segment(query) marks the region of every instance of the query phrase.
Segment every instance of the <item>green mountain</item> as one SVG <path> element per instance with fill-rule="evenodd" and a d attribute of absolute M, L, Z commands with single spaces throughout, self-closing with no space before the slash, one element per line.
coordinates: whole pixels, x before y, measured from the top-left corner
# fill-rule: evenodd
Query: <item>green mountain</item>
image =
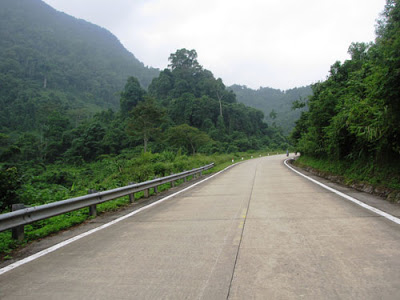
<path fill-rule="evenodd" d="M 0 161 L 13 165 L 25 162 L 30 164 L 59 162 L 80 164 L 84 161 L 93 161 L 104 155 L 118 155 L 126 151 L 146 152 L 179 151 L 186 153 L 220 153 L 253 150 L 287 148 L 287 141 L 278 128 L 265 124 L 263 111 L 236 102 L 236 95 L 225 87 L 221 79 L 216 79 L 211 71 L 205 69 L 198 63 L 196 50 L 179 49 L 169 57 L 171 67 L 162 71 L 147 68 L 122 46 L 118 39 L 105 29 L 56 11 L 40 0 L 5 0 L 0 3 L 0 104 L 2 108 L 0 115 Z"/>
<path fill-rule="evenodd" d="M 228 88 L 233 91 L 237 96 L 237 101 L 243 103 L 251 107 L 259 109 L 264 112 L 265 119 L 269 125 L 274 125 L 280 127 L 284 134 L 288 135 L 294 127 L 295 121 L 299 119 L 302 110 L 298 109 L 292 111 L 292 103 L 297 100 L 301 99 L 305 99 L 312 94 L 312 90 L 310 86 L 295 88 L 284 91 L 272 88 L 262 87 L 257 90 L 250 89 L 245 86 L 237 85 L 233 85 Z"/>
<path fill-rule="evenodd" d="M 41 125 L 50 112 L 57 111 L 67 115 L 76 124 L 103 109 L 111 108 L 115 110 L 119 109 L 119 93 L 123 88 L 129 76 L 135 76 L 146 89 L 153 78 L 159 75 L 159 70 L 146 67 L 124 48 L 117 38 L 107 30 L 100 27 L 57 11 L 40 0 L 1 0 L 0 5 L 0 104 L 2 108 L 0 115 L 0 131 L 7 133 L 14 131 L 39 130 Z"/>

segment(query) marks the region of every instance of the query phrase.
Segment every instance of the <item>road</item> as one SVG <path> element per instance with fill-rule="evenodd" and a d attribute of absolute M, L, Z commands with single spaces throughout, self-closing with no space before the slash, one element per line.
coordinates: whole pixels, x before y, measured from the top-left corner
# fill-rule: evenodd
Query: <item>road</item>
<path fill-rule="evenodd" d="M 228 299 L 400 299 L 400 226 L 352 203 L 310 182 L 288 169 L 283 163 L 284 156 L 271 156 L 244 162 L 172 198 L 122 221 L 12 270 L 0 276 L 0 299 Z"/>

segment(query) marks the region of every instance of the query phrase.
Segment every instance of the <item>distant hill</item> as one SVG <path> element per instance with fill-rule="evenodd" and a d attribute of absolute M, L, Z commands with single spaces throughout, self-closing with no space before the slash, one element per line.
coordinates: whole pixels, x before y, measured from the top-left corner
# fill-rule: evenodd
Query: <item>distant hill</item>
<path fill-rule="evenodd" d="M 65 113 L 78 122 L 99 110 L 110 108 L 117 110 L 119 106 L 119 92 L 122 91 L 128 76 L 134 76 L 138 78 L 142 86 L 147 87 L 159 73 L 158 69 L 145 67 L 135 56 L 125 49 L 118 39 L 106 29 L 57 11 L 40 0 L 0 0 L 0 104 L 2 108 L 0 115 L 0 131 L 7 131 L 31 129 L 40 126 L 41 120 L 51 111 L 57 110 Z"/>
<path fill-rule="evenodd" d="M 294 127 L 294 123 L 300 116 L 302 110 L 292 110 L 292 102 L 301 99 L 299 98 L 305 99 L 313 93 L 310 86 L 295 88 L 284 91 L 271 88 L 259 88 L 257 91 L 240 85 L 233 85 L 228 88 L 233 91 L 237 96 L 237 101 L 243 103 L 251 107 L 259 109 L 264 112 L 265 118 L 269 125 L 275 125 L 281 128 L 284 134 L 289 134 Z"/>

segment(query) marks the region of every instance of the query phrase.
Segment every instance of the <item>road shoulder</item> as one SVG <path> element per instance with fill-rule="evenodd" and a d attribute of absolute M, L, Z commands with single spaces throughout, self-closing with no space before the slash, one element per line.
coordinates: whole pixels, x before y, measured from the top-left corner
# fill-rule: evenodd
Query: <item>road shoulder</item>
<path fill-rule="evenodd" d="M 336 183 L 303 169 L 296 166 L 289 161 L 290 166 L 294 169 L 303 174 L 325 185 L 345 194 L 358 200 L 368 205 L 378 209 L 395 217 L 400 218 L 400 204 L 387 201 L 385 198 L 365 192 L 357 190 L 351 187 L 342 184 Z"/>
<path fill-rule="evenodd" d="M 161 192 L 148 198 L 142 198 L 131 204 L 121 207 L 116 211 L 105 212 L 99 215 L 95 218 L 61 231 L 40 239 L 30 242 L 26 245 L 15 250 L 9 254 L 13 259 L 4 260 L 0 261 L 0 269 L 39 252 L 58 244 L 77 236 L 83 233 L 108 223 L 119 218 L 157 201 L 180 191 L 196 183 L 205 179 L 214 174 L 208 174 L 181 184 L 177 186 Z"/>

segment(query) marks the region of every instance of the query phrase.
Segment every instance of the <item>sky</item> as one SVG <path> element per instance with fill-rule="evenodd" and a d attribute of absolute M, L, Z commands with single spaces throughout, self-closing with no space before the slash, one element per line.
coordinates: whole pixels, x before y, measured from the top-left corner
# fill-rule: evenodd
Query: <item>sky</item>
<path fill-rule="evenodd" d="M 60 11 L 103 27 L 113 33 L 130 52 L 147 66 L 158 68 L 162 70 L 168 66 L 168 57 L 177 50 L 183 48 L 197 50 L 199 63 L 214 74 L 215 78 L 222 78 L 225 85 L 240 84 L 255 89 L 262 87 L 270 87 L 283 90 L 308 85 L 326 79 L 331 65 L 338 61 L 342 62 L 349 58 L 347 51 L 352 42 L 374 42 L 376 20 L 384 8 L 386 0 L 215 0 L 44 0 L 47 4 Z"/>

